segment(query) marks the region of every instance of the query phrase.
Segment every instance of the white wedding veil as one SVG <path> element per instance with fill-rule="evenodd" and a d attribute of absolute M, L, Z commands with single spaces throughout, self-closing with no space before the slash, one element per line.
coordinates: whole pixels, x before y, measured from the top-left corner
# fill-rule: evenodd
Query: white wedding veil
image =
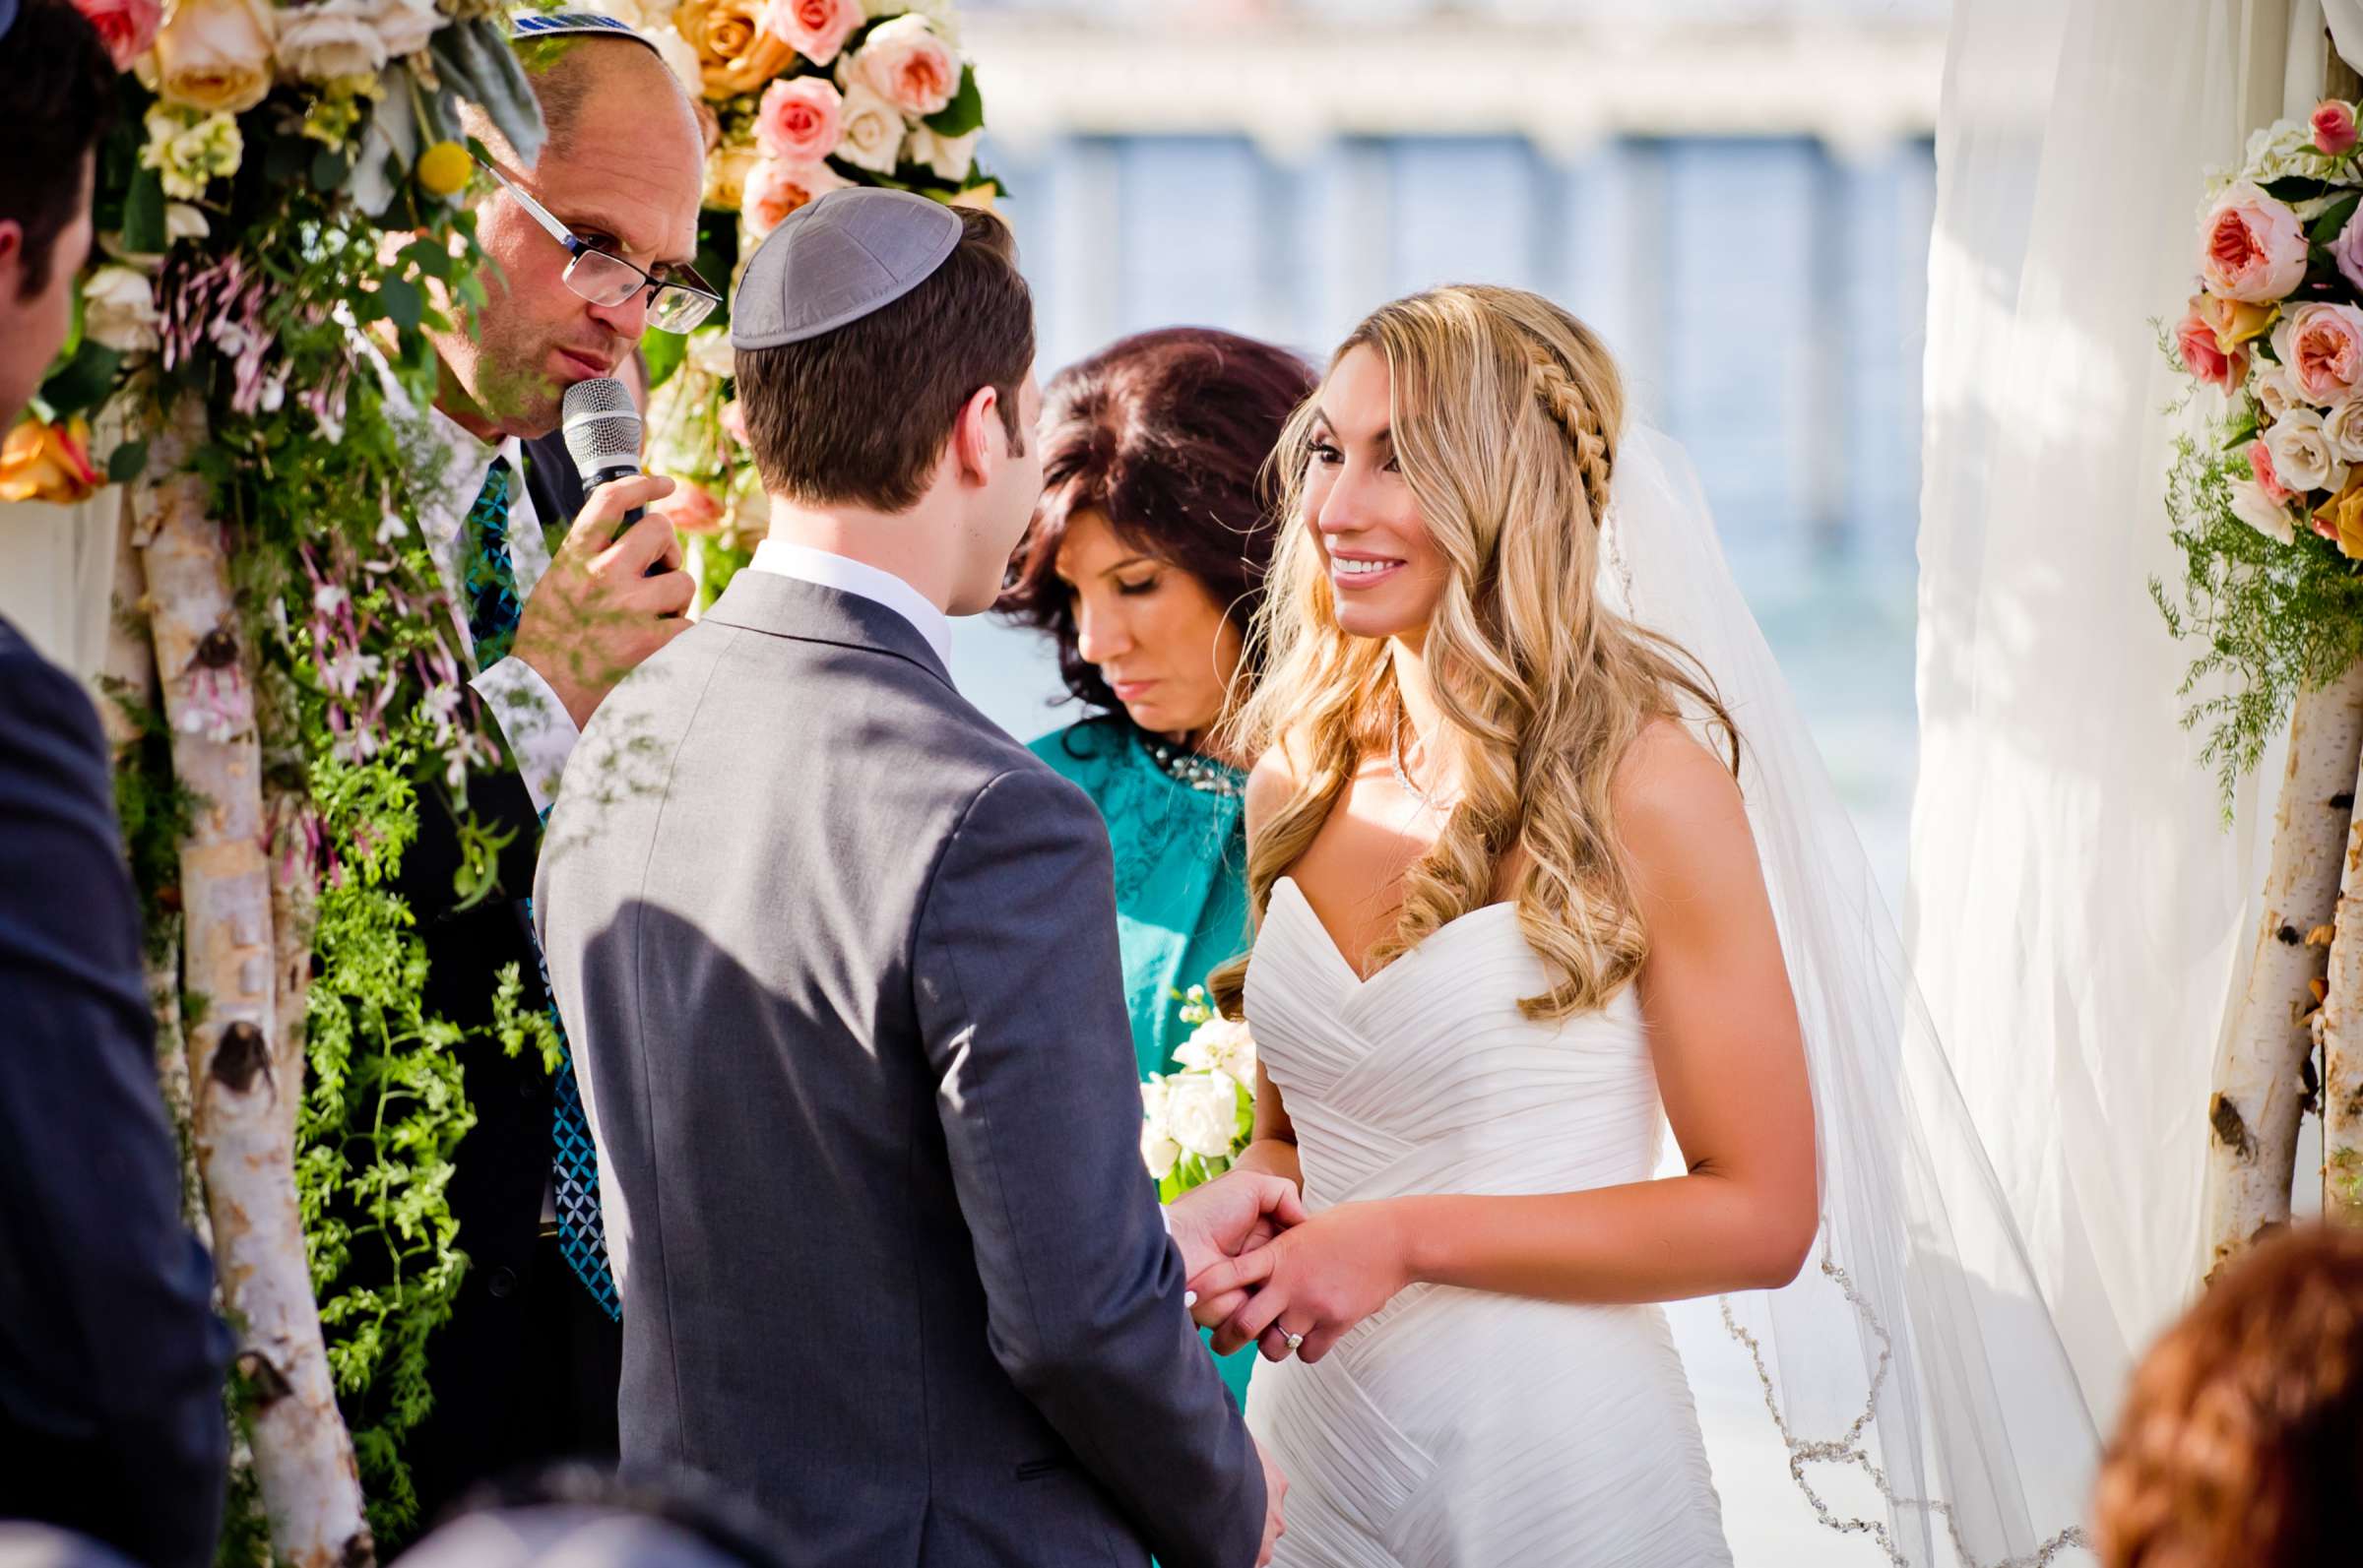
<path fill-rule="evenodd" d="M 1740 731 L 1742 786 L 1802 1025 L 1819 1135 L 1820 1229 L 1801 1275 L 1790 1286 L 1724 1297 L 1718 1319 L 1762 1389 L 1753 1418 L 1771 1424 L 1796 1485 L 1821 1526 L 1859 1537 L 1869 1560 L 1932 1568 L 2018 1568 L 2079 1560 L 2097 1443 L 2091 1419 L 1864 853 L 1778 667 L 1727 565 L 1704 495 L 1681 447 L 1637 422 L 1628 427 L 1615 456 L 1599 586 L 1610 607 L 1681 648 L 1709 678 Z M 1727 1498 L 1763 1487 L 1724 1476 L 1718 1455 L 1717 1486 Z M 1954 1049 L 2007 1050 L 2008 1040 L 1953 1041 Z M 1694 731 L 1713 744 L 1703 714 L 1689 714 Z M 1727 1516 L 1727 1532 L 1745 1539 L 1749 1521 Z"/>

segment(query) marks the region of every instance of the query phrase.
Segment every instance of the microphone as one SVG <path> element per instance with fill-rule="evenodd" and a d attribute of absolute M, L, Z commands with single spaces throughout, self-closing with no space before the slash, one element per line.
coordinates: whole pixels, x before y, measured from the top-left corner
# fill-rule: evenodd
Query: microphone
<path fill-rule="evenodd" d="M 578 382 L 566 388 L 562 400 L 562 429 L 565 445 L 577 468 L 586 495 L 605 483 L 641 474 L 642 420 L 623 382 L 604 376 Z M 616 532 L 618 535 L 642 518 L 645 508 L 635 507 L 623 515 Z"/>

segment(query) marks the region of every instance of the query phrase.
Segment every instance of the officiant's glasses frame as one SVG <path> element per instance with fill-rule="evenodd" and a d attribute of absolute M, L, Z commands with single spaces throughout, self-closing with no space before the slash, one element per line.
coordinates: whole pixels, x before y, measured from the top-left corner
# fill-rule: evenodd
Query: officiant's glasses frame
<path fill-rule="evenodd" d="M 684 334 L 701 324 L 721 302 L 721 296 L 690 267 L 677 268 L 678 278 L 660 279 L 624 259 L 580 238 L 495 166 L 479 157 L 477 161 L 572 257 L 562 277 L 572 292 L 594 304 L 608 308 L 620 305 L 644 288 L 648 291 L 647 326 L 670 333 Z"/>

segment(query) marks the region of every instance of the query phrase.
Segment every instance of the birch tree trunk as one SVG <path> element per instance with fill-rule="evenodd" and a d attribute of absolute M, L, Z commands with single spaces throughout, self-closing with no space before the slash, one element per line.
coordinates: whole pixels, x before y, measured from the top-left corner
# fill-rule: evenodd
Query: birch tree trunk
<path fill-rule="evenodd" d="M 2338 897 L 2359 760 L 2363 760 L 2363 661 L 2317 690 L 2302 691 L 2296 701 L 2259 932 L 2246 992 L 2237 1004 L 2218 1061 L 2209 1107 L 2210 1136 L 2203 1208 L 2209 1279 L 2259 1234 L 2288 1221 L 2306 1065 L 2313 1036 L 2306 1020 L 2325 965 L 2320 951 L 2306 937 L 2332 918 Z"/>
<path fill-rule="evenodd" d="M 2316 1025 L 2324 1055 L 2322 1105 L 2324 1125 L 2323 1204 L 2325 1218 L 2333 1223 L 2363 1227 L 2363 813 L 2350 824 L 2327 977 L 2327 995 Z M 2358 775 L 2357 792 L 2363 798 L 2363 775 Z"/>
<path fill-rule="evenodd" d="M 177 779 L 201 798 L 180 854 L 195 1142 L 214 1229 L 216 1265 L 226 1310 L 239 1335 L 238 1367 L 250 1386 L 255 1468 L 277 1556 L 297 1568 L 355 1568 L 373 1561 L 352 1448 L 334 1397 L 297 1212 L 289 1100 L 301 1094 L 301 1062 L 280 1056 L 287 1035 L 276 1018 L 273 896 L 253 682 L 254 661 L 232 595 L 224 528 L 206 515 L 203 480 L 177 470 L 203 432 L 202 415 L 186 404 L 154 445 L 154 481 L 143 486 L 142 550 L 157 660 Z"/>
<path fill-rule="evenodd" d="M 143 544 L 130 493 L 123 494 L 107 640 L 101 667 L 101 719 L 118 774 L 143 735 L 140 723 L 124 711 L 123 701 L 153 711 L 158 701 L 156 669 L 139 547 Z M 156 1019 L 155 1048 L 161 1094 L 180 1157 L 183 1219 L 204 1247 L 212 1249 L 212 1233 L 195 1158 L 191 1083 L 179 997 L 179 919 L 173 918 L 169 937 L 144 931 L 143 961 L 148 993 Z"/>

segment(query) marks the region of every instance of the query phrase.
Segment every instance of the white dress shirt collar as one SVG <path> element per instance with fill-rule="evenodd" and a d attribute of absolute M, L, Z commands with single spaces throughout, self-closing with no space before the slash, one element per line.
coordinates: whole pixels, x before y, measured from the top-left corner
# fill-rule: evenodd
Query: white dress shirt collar
<path fill-rule="evenodd" d="M 951 664 L 951 624 L 945 612 L 900 577 L 876 567 L 813 547 L 766 537 L 758 543 L 748 568 L 837 590 L 879 603 L 901 615 L 922 635 L 948 672 Z"/>

